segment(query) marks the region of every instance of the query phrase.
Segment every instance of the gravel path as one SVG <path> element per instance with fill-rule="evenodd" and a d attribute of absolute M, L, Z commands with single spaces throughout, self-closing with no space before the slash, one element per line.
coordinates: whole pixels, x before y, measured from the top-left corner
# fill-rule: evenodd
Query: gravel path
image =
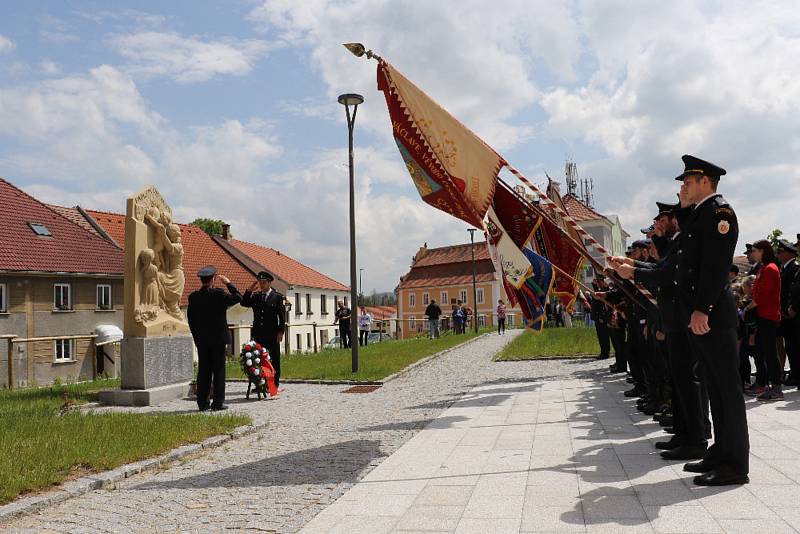
<path fill-rule="evenodd" d="M 289 384 L 285 395 L 276 401 L 260 402 L 244 400 L 245 384 L 229 384 L 228 401 L 232 409 L 250 414 L 256 422 L 267 421 L 267 428 L 157 473 L 145 473 L 122 481 L 116 489 L 96 491 L 67 501 L 48 510 L 0 526 L 0 530 L 15 532 L 219 532 L 227 529 L 278 532 L 297 531 L 471 388 L 492 383 L 563 376 L 577 371 L 600 368 L 604 362 L 543 361 L 533 362 L 491 362 L 491 357 L 520 332 L 514 330 L 503 336 L 489 334 L 435 359 L 369 394 L 341 394 L 347 386 Z M 157 409 L 178 412 L 194 412 L 193 402 L 177 401 Z"/>

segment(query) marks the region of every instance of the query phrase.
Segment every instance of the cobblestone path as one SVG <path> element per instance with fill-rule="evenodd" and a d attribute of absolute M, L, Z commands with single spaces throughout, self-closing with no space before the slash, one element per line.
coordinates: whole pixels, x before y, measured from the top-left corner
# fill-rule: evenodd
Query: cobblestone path
<path fill-rule="evenodd" d="M 268 402 L 246 401 L 243 384 L 229 384 L 228 401 L 231 408 L 249 413 L 255 421 L 268 421 L 267 428 L 157 473 L 144 473 L 123 481 L 116 489 L 95 491 L 36 514 L 16 519 L 0 528 L 14 532 L 220 532 L 226 530 L 293 532 L 298 530 L 471 388 L 493 382 L 564 375 L 579 369 L 600 367 L 596 362 L 577 363 L 556 361 L 491 363 L 491 358 L 520 331 L 510 331 L 506 336 L 487 335 L 431 361 L 369 394 L 341 394 L 346 386 L 289 384 L 283 398 Z M 179 412 L 195 411 L 192 401 L 177 401 L 158 409 Z"/>

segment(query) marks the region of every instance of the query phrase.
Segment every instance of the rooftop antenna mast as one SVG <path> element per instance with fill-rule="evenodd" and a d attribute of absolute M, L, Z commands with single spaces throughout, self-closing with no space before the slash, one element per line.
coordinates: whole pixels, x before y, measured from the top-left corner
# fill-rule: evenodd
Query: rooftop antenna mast
<path fill-rule="evenodd" d="M 565 173 L 567 189 L 567 193 L 577 197 L 578 177 L 577 165 L 569 159 L 568 155 L 565 164 Z"/>

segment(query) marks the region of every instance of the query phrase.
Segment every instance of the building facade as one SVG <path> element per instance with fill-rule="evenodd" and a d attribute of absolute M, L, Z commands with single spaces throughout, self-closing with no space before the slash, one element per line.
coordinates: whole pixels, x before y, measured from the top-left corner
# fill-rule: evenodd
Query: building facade
<path fill-rule="evenodd" d="M 86 380 L 100 373 L 115 374 L 118 358 L 114 346 L 95 347 L 93 335 L 98 326 L 109 325 L 121 328 L 123 321 L 123 250 L 0 178 L 0 266 L 0 335 L 4 338 L 0 343 L 0 386 L 46 385 L 56 380 L 64 382 Z M 9 372 L 9 345 L 11 349 L 11 372 Z M 23 340 L 38 338 L 33 343 Z"/>
<path fill-rule="evenodd" d="M 402 277 L 396 290 L 397 296 L 398 337 L 406 339 L 427 331 L 429 322 L 424 311 L 432 299 L 442 307 L 445 327 L 449 325 L 449 319 L 453 304 L 461 301 L 464 306 L 476 311 L 478 326 L 491 326 L 496 324 L 496 306 L 499 299 L 507 300 L 499 278 L 496 273 L 485 241 L 474 244 L 475 260 L 475 296 L 473 296 L 473 283 L 472 250 L 471 243 L 430 249 L 424 244 L 414 257 L 409 272 Z M 508 308 L 507 326 L 519 325 L 522 317 L 519 308 Z"/>

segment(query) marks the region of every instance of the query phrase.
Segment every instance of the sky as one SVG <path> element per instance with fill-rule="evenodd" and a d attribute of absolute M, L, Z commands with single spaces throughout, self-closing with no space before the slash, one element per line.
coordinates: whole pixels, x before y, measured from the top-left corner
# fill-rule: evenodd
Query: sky
<path fill-rule="evenodd" d="M 58 204 L 124 213 L 126 197 L 151 183 L 162 192 L 180 223 L 204 216 L 229 222 L 235 237 L 275 248 L 347 284 L 349 280 L 347 129 L 344 110 L 335 99 L 340 93 L 364 94 L 355 125 L 356 229 L 358 266 L 363 270 L 363 291 L 392 291 L 424 242 L 430 247 L 469 242 L 467 225 L 421 202 L 393 141 L 385 103 L 376 86 L 375 62 L 352 56 L 340 43 L 359 41 L 380 54 L 479 135 L 536 184 L 546 182 L 545 173 L 562 181 L 566 157 L 577 163 L 580 178 L 593 178 L 596 209 L 617 215 L 635 239 L 655 214 L 655 202 L 675 199 L 682 154 L 693 154 L 728 169 L 719 188 L 739 215 L 739 248 L 778 227 L 791 236 L 800 231 L 796 210 L 800 191 L 800 14 L 795 1 L 734 1 L 510 0 L 495 2 L 472 0 L 297 0 L 43 1 L 0 2 L 0 175 L 39 199 Z"/>

